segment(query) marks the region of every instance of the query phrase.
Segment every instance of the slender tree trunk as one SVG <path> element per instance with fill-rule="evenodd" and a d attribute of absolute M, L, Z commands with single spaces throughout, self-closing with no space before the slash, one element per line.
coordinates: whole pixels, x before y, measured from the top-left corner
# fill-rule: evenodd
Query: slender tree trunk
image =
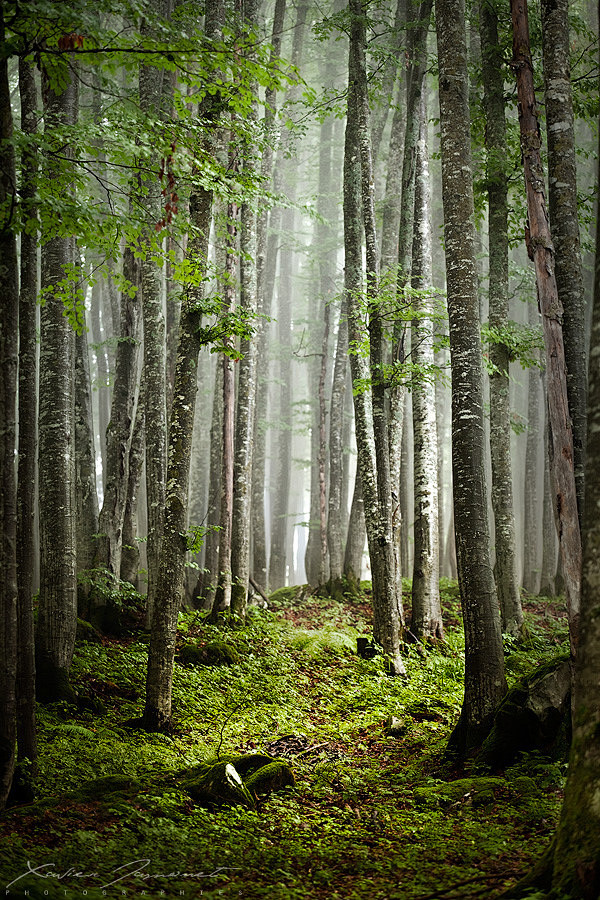
<path fill-rule="evenodd" d="M 450 738 L 448 752 L 462 756 L 478 745 L 490 728 L 496 706 L 506 690 L 500 618 L 489 552 L 489 535 L 484 470 L 483 385 L 477 275 L 474 242 L 474 211 L 472 182 L 467 58 L 464 0 L 436 0 L 436 23 L 440 84 L 439 92 L 440 104 L 443 209 L 452 374 L 452 448 L 455 527 L 459 584 L 465 631 L 465 695 L 459 721 Z"/>
<path fill-rule="evenodd" d="M 389 656 L 391 672 L 402 675 L 405 671 L 399 650 L 400 631 L 402 626 L 401 599 L 397 597 L 392 536 L 392 518 L 388 431 L 383 373 L 383 330 L 381 312 L 377 302 L 377 250 L 374 217 L 372 164 L 370 152 L 365 53 L 365 25 L 359 0 L 350 0 L 351 22 L 349 64 L 349 91 L 344 172 L 345 289 L 348 308 L 349 339 L 352 344 L 363 338 L 358 295 L 362 273 L 361 232 L 364 227 L 367 257 L 367 303 L 369 308 L 370 364 L 372 383 L 372 404 L 370 394 L 364 390 L 355 394 L 356 436 L 373 584 L 374 638 Z M 354 385 L 364 379 L 364 366 L 358 354 L 353 353 L 350 360 Z M 362 229 L 359 212 L 361 200 L 363 211 Z"/>
<path fill-rule="evenodd" d="M 16 173 L 14 152 L 11 141 L 13 131 L 7 58 L 0 60 L 0 208 L 2 212 L 0 227 L 0 288 L 2 299 L 2 315 L 0 321 L 0 501 L 0 650 L 3 659 L 0 668 L 0 810 L 4 808 L 12 784 L 15 763 L 17 707 L 16 679 L 17 675 L 17 596 L 18 592 L 16 547 L 17 531 L 17 485 L 15 459 L 17 444 L 17 409 L 19 312 L 18 261 L 13 218 L 16 201 Z M 4 39 L 4 18 L 0 9 L 0 38 Z"/>
<path fill-rule="evenodd" d="M 381 86 L 377 93 L 381 100 L 374 110 L 372 119 L 371 136 L 372 151 L 374 163 L 377 161 L 381 142 L 390 110 L 389 98 L 395 95 L 395 82 L 402 79 L 403 50 L 406 39 L 404 29 L 406 14 L 407 0 L 397 0 L 393 28 L 389 38 L 389 42 L 381 76 Z M 399 98 L 394 108 L 394 118 L 402 105 Z M 399 146 L 400 152 L 398 159 L 402 159 L 402 142 Z M 394 140 L 390 137 L 390 152 L 394 145 Z M 384 257 L 382 239 L 382 270 Z M 388 158 L 388 174 L 390 170 L 391 162 Z M 397 173 L 401 176 L 401 169 L 398 165 Z M 400 119 L 404 120 L 401 113 Z"/>
<path fill-rule="evenodd" d="M 203 607 L 212 611 L 218 576 L 220 503 L 221 499 L 220 480 L 222 467 L 223 419 L 223 367 L 216 365 L 210 435 L 210 454 L 209 485 L 206 520 L 210 530 L 206 536 L 204 566 L 193 595 L 200 600 Z"/>
<path fill-rule="evenodd" d="M 443 639 L 443 628 L 439 586 L 437 450 L 435 384 L 431 376 L 419 376 L 418 370 L 412 381 L 414 452 L 414 558 L 412 588 L 412 632 L 421 639 Z M 427 113 L 426 98 L 424 90 L 421 95 L 420 130 L 415 170 L 415 192 L 414 233 L 412 255 L 412 287 L 430 292 L 412 300 L 419 317 L 413 321 L 411 343 L 413 364 L 421 369 L 432 368 L 434 363 L 433 329 L 434 298 L 432 292 L 432 244 L 430 214 L 430 184 L 427 139 Z"/>
<path fill-rule="evenodd" d="M 143 201 L 146 218 L 141 244 L 144 252 L 141 260 L 140 277 L 143 325 L 143 359 L 145 390 L 145 411 L 146 485 L 148 528 L 147 543 L 148 594 L 147 603 L 147 626 L 151 625 L 154 606 L 154 596 L 157 584 L 163 521 L 166 502 L 167 428 L 166 393 L 166 328 L 162 292 L 162 274 L 154 256 L 159 248 L 155 228 L 162 216 L 158 158 L 154 152 L 148 164 L 150 172 L 142 184 Z M 151 65 L 141 65 L 139 76 L 140 108 L 150 118 L 161 114 L 163 70 Z M 162 12 L 164 0 L 152 0 L 155 12 Z"/>
<path fill-rule="evenodd" d="M 139 579 L 138 511 L 138 495 L 142 473 L 144 453 L 144 387 L 143 382 L 140 386 L 128 458 L 127 482 L 122 531 L 122 544 L 120 568 L 120 578 L 138 587 Z"/>
<path fill-rule="evenodd" d="M 29 783 L 30 790 L 22 794 L 23 799 L 32 799 L 31 783 L 37 776 L 37 746 L 35 704 L 35 655 L 33 605 L 33 582 L 35 547 L 35 496 L 37 437 L 37 338 L 38 254 L 36 229 L 22 231 L 20 252 L 18 429 L 19 435 L 17 505 L 18 654 L 17 659 L 17 734 L 19 779 L 23 785 Z M 19 88 L 21 107 L 21 129 L 25 134 L 34 135 L 37 129 L 38 99 L 33 64 L 19 58 Z M 20 192 L 24 215 L 31 225 L 38 219 L 35 199 L 38 170 L 38 155 L 30 149 L 22 157 Z"/>
<path fill-rule="evenodd" d="M 480 0 L 480 25 L 486 132 L 487 166 L 486 174 L 489 211 L 489 323 L 491 329 L 502 329 L 509 317 L 508 286 L 508 183 L 506 167 L 507 152 L 502 49 L 498 37 L 498 15 L 491 0 Z M 522 628 L 523 618 L 516 567 L 516 547 L 510 450 L 509 347 L 494 340 L 489 349 L 492 372 L 490 376 L 490 430 L 492 497 L 495 529 L 495 562 L 494 573 L 502 619 L 502 631 L 518 636 Z"/>
<path fill-rule="evenodd" d="M 235 410 L 235 377 L 233 360 L 229 354 L 221 353 L 219 360 L 222 370 L 222 441 L 220 489 L 221 493 L 220 503 L 218 580 L 213 605 L 213 614 L 229 608 L 231 604 L 231 593 L 232 587 L 231 552 L 234 487 L 234 432 Z M 236 292 L 235 285 L 236 271 L 238 207 L 234 201 L 230 201 L 227 206 L 226 236 L 223 257 L 225 272 L 223 282 L 224 310 L 225 314 L 231 314 L 235 307 Z M 229 166 L 231 171 L 236 171 L 236 162 L 233 149 L 229 156 Z M 226 340 L 230 353 L 234 346 L 232 337 L 228 337 Z"/>
<path fill-rule="evenodd" d="M 367 538 L 364 505 L 361 487 L 360 472 L 357 464 L 353 495 L 348 524 L 343 573 L 346 580 L 352 584 L 359 584 L 361 576 L 364 550 Z"/>
<path fill-rule="evenodd" d="M 65 315 L 62 292 L 59 288 L 73 263 L 72 241 L 69 236 L 53 235 L 46 238 L 42 248 L 42 290 L 44 297 L 40 318 L 39 455 L 40 535 L 40 588 L 36 643 L 36 679 L 38 700 L 45 702 L 75 698 L 68 679 L 76 633 L 76 538 L 74 450 L 74 334 L 71 324 Z M 42 86 L 45 128 L 50 140 L 55 126 L 74 125 L 77 113 L 77 83 L 72 76 L 59 95 L 53 90 L 44 71 Z M 50 158 L 47 162 L 47 177 L 68 191 L 70 187 L 68 165 L 59 166 Z M 60 153 L 65 156 L 64 141 L 60 138 Z"/>
<path fill-rule="evenodd" d="M 577 203 L 577 183 L 573 104 L 571 87 L 568 0 L 541 0 L 546 123 L 548 152 L 549 217 L 555 253 L 554 260 L 557 291 L 563 310 L 562 324 L 566 369 L 568 403 L 572 424 L 575 478 L 580 525 L 583 511 L 585 451 L 587 424 L 587 372 L 584 307 L 585 303 Z"/>
<path fill-rule="evenodd" d="M 344 412 L 348 362 L 348 327 L 345 302 L 342 302 L 339 319 L 335 360 L 332 383 L 330 414 L 329 443 L 329 493 L 328 504 L 327 537 L 330 567 L 330 583 L 332 587 L 342 579 L 344 556 L 343 507 L 343 456 Z"/>
<path fill-rule="evenodd" d="M 523 587 L 531 594 L 537 594 L 540 582 L 540 543 L 539 539 L 540 507 L 538 485 L 538 474 L 540 465 L 541 423 L 542 384 L 540 370 L 536 367 L 528 369 L 528 410 L 524 481 L 523 485 L 524 503 Z M 529 304 L 529 325 L 539 324 L 539 314 L 534 304 Z M 544 456 L 546 456 L 547 443 L 544 447 Z"/>
<path fill-rule="evenodd" d="M 268 353 L 268 318 L 271 312 L 275 259 L 268 260 L 274 272 L 269 291 L 267 287 L 267 226 L 269 218 L 267 209 L 261 209 L 259 213 L 257 223 L 257 301 L 259 314 L 265 317 L 257 322 L 257 391 L 254 430 L 251 513 L 252 517 L 252 568 L 254 580 L 267 591 L 268 585 L 268 572 L 265 518 L 265 488 L 269 358 Z M 265 92 L 265 111 L 263 120 L 266 137 L 261 163 L 261 180 L 266 189 L 272 180 L 274 146 L 276 139 L 275 119 L 277 98 L 276 88 L 268 88 Z M 274 13 L 271 43 L 271 62 L 280 57 L 286 0 L 276 0 Z"/>
<path fill-rule="evenodd" d="M 269 583 L 272 590 L 285 585 L 288 553 L 287 539 L 290 484 L 292 461 L 291 453 L 292 439 L 291 333 L 292 329 L 292 282 L 293 252 L 288 242 L 280 248 L 280 260 L 277 323 L 280 359 L 280 424 L 276 468 L 277 491 L 273 499 L 271 514 L 271 534 L 269 568 Z M 285 140 L 281 147 L 275 172 L 275 193 L 281 193 L 284 188 L 291 205 L 296 200 L 296 164 L 285 158 L 289 147 L 289 141 Z M 308 0 L 299 0 L 292 47 L 291 64 L 300 67 L 309 5 Z M 296 229 L 296 212 L 290 207 L 283 210 L 281 217 L 282 230 L 285 240 L 289 242 Z M 297 87 L 289 91 L 290 103 L 298 98 Z"/>
<path fill-rule="evenodd" d="M 557 568 L 557 540 L 555 520 L 553 510 L 549 458 L 548 454 L 549 436 L 548 430 L 549 426 L 547 416 L 544 431 L 544 454 L 543 504 L 542 525 L 542 560 L 539 593 L 543 596 L 553 597 L 557 594 L 555 581 Z"/>
<path fill-rule="evenodd" d="M 516 70 L 522 157 L 524 165 L 529 222 L 526 236 L 529 253 L 535 265 L 539 305 L 542 315 L 546 355 L 546 370 L 551 441 L 551 467 L 558 520 L 559 541 L 565 585 L 571 641 L 571 652 L 575 653 L 578 635 L 579 597 L 581 574 L 581 548 L 574 469 L 573 440 L 567 393 L 566 365 L 561 322 L 563 311 L 554 273 L 555 254 L 546 209 L 543 165 L 541 160 L 539 127 L 537 118 L 529 37 L 526 0 L 511 0 L 513 28 L 513 65 Z"/>
<path fill-rule="evenodd" d="M 141 305 L 139 262 L 135 258 L 133 248 L 126 247 L 123 259 L 123 276 L 131 287 L 122 292 L 120 307 L 119 341 L 116 348 L 115 373 L 110 421 L 106 431 L 106 449 L 105 458 L 103 503 L 99 518 L 96 560 L 96 565 L 105 567 L 116 576 L 120 573 L 123 536 L 123 526 L 128 485 L 129 456 L 135 415 L 137 387 L 139 380 Z"/>
<path fill-rule="evenodd" d="M 81 328 L 75 335 L 74 407 L 75 413 L 75 464 L 76 486 L 76 523 L 77 535 L 76 544 L 78 573 L 87 571 L 93 567 L 96 548 L 96 536 L 98 532 L 98 497 L 96 487 L 96 462 L 90 386 L 90 375 L 87 336 L 85 329 Z"/>
<path fill-rule="evenodd" d="M 105 435 L 110 419 L 111 396 L 110 389 L 110 369 L 107 348 L 108 329 L 106 323 L 101 321 L 102 293 L 105 285 L 99 278 L 92 287 L 90 316 L 91 320 L 91 333 L 96 363 L 95 378 L 95 384 L 97 396 L 99 447 L 101 461 L 102 479 L 104 484 L 105 475 L 107 468 Z"/>

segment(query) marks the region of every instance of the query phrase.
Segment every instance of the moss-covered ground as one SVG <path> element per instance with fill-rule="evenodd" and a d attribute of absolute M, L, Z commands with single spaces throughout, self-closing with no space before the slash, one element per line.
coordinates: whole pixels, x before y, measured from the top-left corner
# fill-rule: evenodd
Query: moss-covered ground
<path fill-rule="evenodd" d="M 335 600 L 300 590 L 277 592 L 268 611 L 252 611 L 247 624 L 209 625 L 200 613 L 182 613 L 178 646 L 228 645 L 223 665 L 177 660 L 174 681 L 175 733 L 152 736 L 126 725 L 142 712 L 147 643 L 145 634 L 77 644 L 72 675 L 80 705 L 55 704 L 39 708 L 40 791 L 35 803 L 10 809 L 0 820 L 0 886 L 7 896 L 60 897 L 278 898 L 440 900 L 493 897 L 520 877 L 549 843 L 560 805 L 565 765 L 529 754 L 492 778 L 448 767 L 442 753 L 461 704 L 464 656 L 456 585 L 443 583 L 448 642 L 423 654 L 406 648 L 408 679 L 389 678 L 382 657 L 364 660 L 355 653 L 357 635 L 370 633 L 368 594 Z M 296 783 L 259 800 L 257 811 L 243 807 L 201 808 L 186 791 L 183 771 L 229 754 L 265 752 L 292 762 Z M 559 651 L 566 637 L 561 605 L 536 599 L 528 602 L 529 637 L 524 647 L 506 646 L 510 680 Z M 385 723 L 392 715 L 405 721 L 400 737 L 387 737 Z"/>

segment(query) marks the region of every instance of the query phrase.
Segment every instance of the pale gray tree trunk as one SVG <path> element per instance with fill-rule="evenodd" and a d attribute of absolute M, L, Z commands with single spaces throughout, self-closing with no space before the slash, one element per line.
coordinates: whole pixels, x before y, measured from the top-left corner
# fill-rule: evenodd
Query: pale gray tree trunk
<path fill-rule="evenodd" d="M 539 592 L 541 596 L 556 597 L 557 549 L 557 540 L 555 520 L 553 509 L 548 447 L 549 443 L 548 424 L 547 419 L 544 431 L 544 454 L 543 504 L 542 523 L 542 557 Z"/>
<path fill-rule="evenodd" d="M 285 208 L 281 216 L 281 225 L 285 243 L 281 247 L 279 255 L 280 261 L 278 297 L 277 328 L 280 355 L 279 362 L 280 393 L 279 400 L 279 428 L 275 480 L 277 491 L 272 495 L 270 555 L 269 562 L 269 583 L 271 590 L 285 585 L 288 553 L 288 517 L 291 469 L 292 419 L 291 352 L 292 306 L 292 283 L 293 251 L 289 243 L 296 231 L 296 214 L 294 208 Z M 275 193 L 281 193 L 284 188 L 290 203 L 294 203 L 296 196 L 296 162 L 286 158 L 290 140 L 282 141 L 275 172 Z M 308 0 L 299 0 L 292 44 L 291 63 L 298 68 L 301 63 L 309 4 Z M 295 102 L 299 96 L 299 88 L 293 87 L 288 94 L 290 102 Z"/>
<path fill-rule="evenodd" d="M 143 360 L 145 391 L 145 449 L 148 532 L 146 545 L 148 577 L 147 626 L 151 626 L 157 583 L 163 521 L 166 501 L 167 429 L 166 390 L 166 327 L 162 293 L 162 272 L 155 258 L 157 240 L 155 226 L 162 218 L 158 157 L 154 152 L 148 162 L 149 176 L 142 180 L 141 192 L 145 218 L 144 231 L 140 242 L 144 252 L 140 264 L 140 280 L 143 327 Z M 150 119 L 161 114 L 163 69 L 150 65 L 141 65 L 139 75 L 140 108 Z M 165 0 L 152 0 L 152 7 L 158 14 L 163 11 Z"/>
<path fill-rule="evenodd" d="M 335 359 L 332 382 L 329 429 L 329 485 L 327 535 L 330 569 L 330 586 L 333 591 L 342 578 L 344 573 L 343 484 L 344 473 L 343 458 L 344 413 L 348 362 L 348 326 L 346 310 L 346 304 L 342 301 L 339 317 Z"/>
<path fill-rule="evenodd" d="M 138 495 L 141 481 L 144 455 L 144 387 L 143 380 L 140 385 L 128 458 L 127 484 L 123 519 L 121 561 L 120 566 L 120 578 L 138 587 L 139 577 L 138 514 Z"/>
<path fill-rule="evenodd" d="M 344 577 L 349 584 L 358 587 L 361 577 L 363 557 L 367 538 L 363 496 L 361 488 L 360 471 L 357 465 L 353 494 L 348 522 L 346 546 L 344 556 L 344 566 L 343 571 Z"/>
<path fill-rule="evenodd" d="M 206 515 L 205 520 L 210 530 L 206 537 L 204 563 L 194 594 L 204 608 L 212 610 L 218 575 L 219 543 L 219 531 L 221 492 L 220 486 L 223 433 L 223 367 L 217 365 L 215 373 L 210 436 L 210 451 L 209 484 Z"/>
<path fill-rule="evenodd" d="M 102 294 L 105 285 L 99 278 L 92 287 L 90 314 L 91 334 L 96 364 L 94 382 L 98 415 L 99 449 L 101 460 L 101 469 L 103 477 L 107 467 L 106 452 L 106 432 L 110 419 L 111 394 L 110 385 L 110 368 L 107 349 L 108 333 L 108 323 L 101 321 Z"/>
<path fill-rule="evenodd" d="M 19 324 L 19 298 L 17 248 L 12 218 L 16 197 L 16 172 L 14 150 L 11 141 L 13 129 L 7 58 L 0 60 L 0 206 L 2 213 L 0 224 L 0 288 L 2 299 L 2 315 L 0 319 L 0 570 L 0 649 L 3 658 L 0 667 L 0 810 L 4 808 L 12 785 L 15 763 L 17 728 L 17 601 L 18 593 L 16 548 L 17 532 L 17 486 L 15 456 L 17 445 L 17 403 Z M 4 17 L 0 10 L 0 38 L 4 38 Z"/>
<path fill-rule="evenodd" d="M 140 376 L 141 302 L 139 262 L 135 258 L 133 248 L 126 247 L 123 258 L 123 276 L 131 288 L 122 292 L 120 306 L 119 340 L 116 348 L 115 371 L 110 420 L 106 432 L 105 467 L 103 471 L 103 502 L 99 517 L 96 559 L 96 565 L 105 567 L 116 576 L 120 574 L 125 509 L 129 477 L 129 456 L 135 417 L 137 388 Z"/>
<path fill-rule="evenodd" d="M 567 374 L 567 393 L 573 433 L 574 465 L 579 517 L 581 521 L 584 496 L 584 475 L 587 420 L 587 373 L 584 307 L 585 303 L 578 215 L 574 118 L 570 67 L 569 0 L 541 0 L 545 111 L 548 153 L 549 216 L 555 253 L 554 261 L 558 295 L 563 308 L 562 326 Z"/>
<path fill-rule="evenodd" d="M 268 260 L 274 273 L 267 290 L 267 227 L 270 216 L 265 208 L 258 213 L 257 228 L 257 302 L 259 314 L 265 317 L 257 322 L 257 390 L 254 426 L 254 436 L 251 513 L 252 517 L 252 565 L 253 579 L 266 591 L 268 587 L 268 573 L 265 513 L 266 442 L 267 431 L 269 357 L 268 352 L 268 319 L 271 311 L 274 277 L 275 257 Z M 265 90 L 265 108 L 263 123 L 266 140 L 261 162 L 261 181 L 266 189 L 271 184 L 276 136 L 275 120 L 277 100 L 277 88 L 271 87 Z M 271 62 L 280 57 L 286 0 L 276 0 L 274 13 L 271 43 Z M 272 257 L 276 256 L 277 249 L 271 243 Z"/>
<path fill-rule="evenodd" d="M 96 486 L 96 461 L 90 385 L 90 373 L 87 336 L 86 330 L 83 326 L 75 335 L 74 399 L 75 423 L 76 529 L 77 571 L 84 573 L 93 567 L 96 548 L 96 536 L 98 532 L 98 498 Z M 83 585 L 78 589 L 81 600 L 85 597 L 86 591 Z"/>
<path fill-rule="evenodd" d="M 538 474 L 540 466 L 540 451 L 543 444 L 544 456 L 547 455 L 547 445 L 542 440 L 542 381 L 540 369 L 535 367 L 528 369 L 528 406 L 524 480 L 523 485 L 524 507 L 523 541 L 523 586 L 525 590 L 534 595 L 538 593 L 540 582 L 540 535 L 541 507 L 538 486 Z M 539 325 L 539 314 L 535 305 L 531 303 L 528 310 L 529 325 Z"/>
<path fill-rule="evenodd" d="M 258 342 L 254 331 L 240 342 L 241 359 L 239 365 L 238 388 L 236 408 L 233 512 L 231 565 L 232 569 L 232 583 L 231 602 L 232 612 L 242 617 L 246 616 L 250 575 L 251 499 L 254 424 L 256 404 Z M 255 319 L 258 309 L 257 284 L 257 210 L 254 202 L 244 202 L 241 209 L 240 226 L 240 308 L 252 323 Z M 242 11 L 244 28 L 250 33 L 255 33 L 258 26 L 258 0 L 243 0 Z M 243 152 L 243 173 L 251 182 L 257 176 L 257 162 L 253 148 L 246 143 Z M 256 128 L 258 113 L 258 101 L 253 99 L 247 120 Z M 258 94 L 258 84 L 252 80 L 250 87 L 254 97 Z M 254 53 L 249 49 L 249 59 L 254 60 Z"/>
<path fill-rule="evenodd" d="M 354 398 L 357 447 L 373 585 L 374 637 L 389 657 L 390 671 L 397 675 L 405 672 L 399 649 L 400 633 L 402 625 L 401 600 L 397 595 L 392 534 L 391 484 L 390 480 L 388 426 L 384 400 L 383 361 L 383 329 L 380 310 L 377 306 L 377 249 L 374 221 L 373 185 L 365 56 L 365 24 L 359 0 L 351 0 L 348 107 L 344 170 L 344 210 L 345 284 L 350 344 L 361 341 L 364 336 L 364 324 L 361 317 L 359 293 L 362 279 L 361 234 L 365 232 L 367 267 L 367 301 L 369 309 L 371 391 L 356 392 Z M 356 352 L 350 358 L 353 384 L 365 383 L 366 364 Z M 360 215 L 361 199 L 363 212 L 362 221 Z"/>
<path fill-rule="evenodd" d="M 39 452 L 40 540 L 40 587 L 36 642 L 36 680 L 38 701 L 47 702 L 63 699 L 72 700 L 74 695 L 69 680 L 76 630 L 76 538 L 74 424 L 74 331 L 64 312 L 63 296 L 55 286 L 62 283 L 73 261 L 71 238 L 54 235 L 46 239 L 42 247 L 42 288 L 44 299 L 40 316 Z M 77 114 L 77 89 L 75 79 L 72 75 L 60 94 L 55 93 L 43 71 L 42 87 L 46 136 L 51 141 L 55 125 L 74 125 Z M 66 192 L 70 187 L 68 168 L 64 162 L 60 168 L 50 157 L 46 164 L 46 177 L 63 183 Z M 59 147 L 62 157 L 69 154 L 61 138 Z"/>
<path fill-rule="evenodd" d="M 504 103 L 503 53 L 498 37 L 498 14 L 491 0 L 481 0 L 479 9 L 487 155 L 486 175 L 489 216 L 488 236 L 489 254 L 489 324 L 491 329 L 502 329 L 509 319 L 508 285 L 508 194 L 506 125 Z M 512 489 L 512 470 L 510 452 L 509 348 L 501 342 L 492 341 L 489 348 L 492 370 L 489 378 L 490 402 L 491 496 L 494 515 L 495 551 L 494 573 L 502 619 L 502 631 L 518 636 L 522 628 L 523 618 L 516 565 L 516 544 Z"/>
<path fill-rule="evenodd" d="M 373 111 L 371 131 L 371 141 L 374 164 L 378 159 L 381 142 L 390 110 L 390 104 L 389 99 L 396 94 L 395 85 L 398 80 L 402 85 L 402 65 L 404 61 L 403 55 L 406 38 L 404 27 L 406 20 L 406 14 L 407 0 L 397 0 L 394 18 L 393 28 L 387 37 L 387 45 L 382 70 L 380 74 L 381 86 L 377 92 L 379 100 Z M 394 111 L 394 118 L 401 105 L 399 96 L 396 105 L 392 107 Z M 383 243 L 382 239 L 382 270 L 383 268 Z M 390 138 L 390 151 L 394 142 Z M 399 146 L 401 160 L 402 142 Z M 388 158 L 388 173 L 391 164 Z M 401 176 L 401 170 L 398 165 L 398 172 Z"/>
<path fill-rule="evenodd" d="M 465 694 L 460 717 L 448 743 L 448 752 L 462 756 L 479 744 L 491 726 L 495 709 L 506 689 L 500 618 L 489 552 L 490 544 L 484 471 L 483 381 L 477 277 L 474 236 L 474 211 L 471 160 L 469 96 L 464 0 L 436 0 L 436 26 L 438 50 L 444 228 L 452 374 L 452 449 L 455 528 L 459 585 L 465 632 Z"/>
<path fill-rule="evenodd" d="M 412 631 L 419 639 L 434 640 L 443 639 L 443 626 L 439 587 L 438 498 L 438 458 L 436 423 L 435 383 L 431 374 L 420 375 L 417 369 L 412 379 L 413 430 L 414 438 L 414 556 L 412 590 Z M 413 320 L 411 340 L 412 362 L 421 370 L 432 369 L 434 361 L 433 315 L 435 311 L 435 302 L 432 290 L 432 243 L 430 213 L 430 182 L 427 137 L 427 109 L 425 91 L 421 93 L 420 130 L 415 169 L 414 235 L 412 253 L 412 287 L 418 290 L 431 292 L 413 299 L 413 307 L 419 318 Z"/>
<path fill-rule="evenodd" d="M 33 602 L 33 582 L 35 550 L 35 491 L 37 444 L 37 328 L 38 268 L 36 187 L 38 174 L 38 154 L 31 149 L 24 152 L 21 164 L 20 196 L 24 214 L 29 224 L 36 226 L 30 232 L 22 230 L 20 252 L 18 430 L 19 445 L 17 499 L 18 652 L 17 673 L 17 731 L 19 775 L 24 784 L 35 778 L 37 773 L 37 744 L 35 710 L 35 660 Z M 21 108 L 21 129 L 25 134 L 34 135 L 37 129 L 38 95 L 35 80 L 33 64 L 19 58 L 19 88 Z"/>

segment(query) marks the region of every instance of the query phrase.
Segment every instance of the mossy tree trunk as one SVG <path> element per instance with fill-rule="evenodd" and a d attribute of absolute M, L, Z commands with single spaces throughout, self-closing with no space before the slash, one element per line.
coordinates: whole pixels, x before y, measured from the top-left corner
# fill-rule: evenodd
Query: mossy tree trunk
<path fill-rule="evenodd" d="M 506 690 L 500 618 L 489 552 L 490 545 L 484 472 L 483 381 L 474 226 L 468 75 L 464 0 L 436 0 L 436 30 L 440 73 L 439 92 L 441 132 L 443 210 L 452 375 L 452 452 L 454 509 L 458 575 L 465 630 L 465 695 L 459 721 L 450 738 L 448 752 L 462 757 L 479 744 L 491 726 L 495 709 Z"/>

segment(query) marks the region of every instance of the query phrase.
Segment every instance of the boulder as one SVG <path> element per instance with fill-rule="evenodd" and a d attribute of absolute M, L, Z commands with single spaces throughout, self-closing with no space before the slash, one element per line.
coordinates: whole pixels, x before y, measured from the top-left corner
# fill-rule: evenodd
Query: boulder
<path fill-rule="evenodd" d="M 226 805 L 240 805 L 250 809 L 256 809 L 256 798 L 295 784 L 293 772 L 290 765 L 286 760 L 276 759 L 266 754 L 257 753 L 226 757 L 215 762 L 201 764 L 179 776 L 180 784 L 198 804 L 211 808 Z"/>
<path fill-rule="evenodd" d="M 541 666 L 517 683 L 507 694 L 496 711 L 493 727 L 483 744 L 477 759 L 478 763 L 493 769 L 502 768 L 515 759 L 519 752 L 537 751 L 556 759 L 567 759 L 570 742 L 570 703 L 571 673 L 568 655 L 562 655 Z"/>

